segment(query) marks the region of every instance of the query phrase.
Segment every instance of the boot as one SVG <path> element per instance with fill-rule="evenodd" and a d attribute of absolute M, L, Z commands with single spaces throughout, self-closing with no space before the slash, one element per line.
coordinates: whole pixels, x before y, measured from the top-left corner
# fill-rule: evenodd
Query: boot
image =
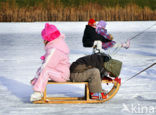
<path fill-rule="evenodd" d="M 102 53 L 103 52 L 102 49 L 102 42 L 99 40 L 95 40 L 93 46 L 93 53 Z"/>
<path fill-rule="evenodd" d="M 44 95 L 40 92 L 35 92 L 31 95 L 30 100 L 31 102 L 39 100 L 41 100 L 41 99 L 43 96 Z"/>
<path fill-rule="evenodd" d="M 107 98 L 107 94 L 106 94 L 103 92 L 99 93 L 90 93 L 91 99 L 102 100 Z"/>
<path fill-rule="evenodd" d="M 120 46 L 126 49 L 128 49 L 130 46 L 130 40 L 126 40 L 128 41 L 124 43 Z"/>

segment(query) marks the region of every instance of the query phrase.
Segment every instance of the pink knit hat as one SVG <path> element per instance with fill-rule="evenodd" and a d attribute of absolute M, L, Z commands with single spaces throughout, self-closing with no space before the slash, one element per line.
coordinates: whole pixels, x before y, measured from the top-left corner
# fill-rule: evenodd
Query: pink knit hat
<path fill-rule="evenodd" d="M 55 26 L 51 24 L 47 23 L 46 22 L 45 27 L 42 31 L 41 33 L 43 40 L 50 41 L 51 41 L 57 38 L 61 35 L 59 31 L 56 27 L 57 26 Z"/>

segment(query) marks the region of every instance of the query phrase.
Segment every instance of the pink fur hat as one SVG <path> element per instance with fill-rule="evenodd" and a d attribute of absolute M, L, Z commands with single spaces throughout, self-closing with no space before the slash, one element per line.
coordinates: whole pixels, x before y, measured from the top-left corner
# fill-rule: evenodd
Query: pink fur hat
<path fill-rule="evenodd" d="M 45 27 L 42 31 L 41 33 L 43 40 L 50 41 L 51 41 L 57 38 L 61 35 L 59 31 L 56 27 L 57 26 L 55 26 L 51 24 L 47 23 L 46 22 Z"/>

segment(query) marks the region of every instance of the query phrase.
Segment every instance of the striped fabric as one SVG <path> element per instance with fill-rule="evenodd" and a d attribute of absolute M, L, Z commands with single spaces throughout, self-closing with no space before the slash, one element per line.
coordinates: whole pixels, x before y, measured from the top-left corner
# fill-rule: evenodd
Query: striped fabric
<path fill-rule="evenodd" d="M 103 43 L 105 42 L 102 43 L 102 47 L 104 50 L 108 50 L 107 49 L 112 47 L 117 43 L 114 41 L 109 42 Z"/>
<path fill-rule="evenodd" d="M 112 36 L 111 38 L 110 34 L 107 33 L 107 30 L 101 27 L 97 27 L 99 28 L 96 28 L 96 32 L 104 37 L 104 39 L 106 39 L 111 40 L 110 42 L 109 42 L 104 43 L 103 41 L 102 46 L 102 47 L 105 51 L 106 50 L 109 48 L 113 47 L 116 43 L 117 42 L 113 41 L 112 40 Z"/>
<path fill-rule="evenodd" d="M 106 29 L 99 27 L 97 29 L 96 27 L 96 32 L 104 37 L 105 39 L 112 40 L 111 36 L 108 34 Z"/>

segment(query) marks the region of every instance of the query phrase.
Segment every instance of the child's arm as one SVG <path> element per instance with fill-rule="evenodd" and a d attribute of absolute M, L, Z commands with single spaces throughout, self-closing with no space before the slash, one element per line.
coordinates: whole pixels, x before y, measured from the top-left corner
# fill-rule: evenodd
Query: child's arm
<path fill-rule="evenodd" d="M 42 71 L 45 67 L 47 64 L 49 60 L 53 54 L 55 50 L 56 49 L 52 49 L 50 52 L 50 53 L 46 58 L 46 53 L 45 55 L 40 57 L 41 60 L 43 60 L 42 65 L 37 69 L 35 77 L 31 80 L 31 84 L 33 84 L 33 81 L 37 79 L 40 75 Z"/>
<path fill-rule="evenodd" d="M 50 60 L 50 59 L 53 55 L 55 51 L 54 47 L 53 50 L 52 48 L 48 56 L 46 57 L 45 55 L 44 57 L 43 64 L 42 62 L 41 69 L 42 69 L 47 65 Z"/>
<path fill-rule="evenodd" d="M 111 40 L 113 40 L 113 38 L 111 34 L 107 34 L 107 30 L 102 28 L 98 28 L 97 27 L 96 32 L 101 35 L 106 39 Z"/>
<path fill-rule="evenodd" d="M 45 59 L 42 64 L 41 69 L 41 73 L 42 71 L 45 67 L 55 68 L 59 63 L 61 59 L 65 59 L 64 58 L 61 52 L 54 48 L 53 47 L 50 51 L 46 51 L 49 52 L 46 56 L 45 54 Z"/>

